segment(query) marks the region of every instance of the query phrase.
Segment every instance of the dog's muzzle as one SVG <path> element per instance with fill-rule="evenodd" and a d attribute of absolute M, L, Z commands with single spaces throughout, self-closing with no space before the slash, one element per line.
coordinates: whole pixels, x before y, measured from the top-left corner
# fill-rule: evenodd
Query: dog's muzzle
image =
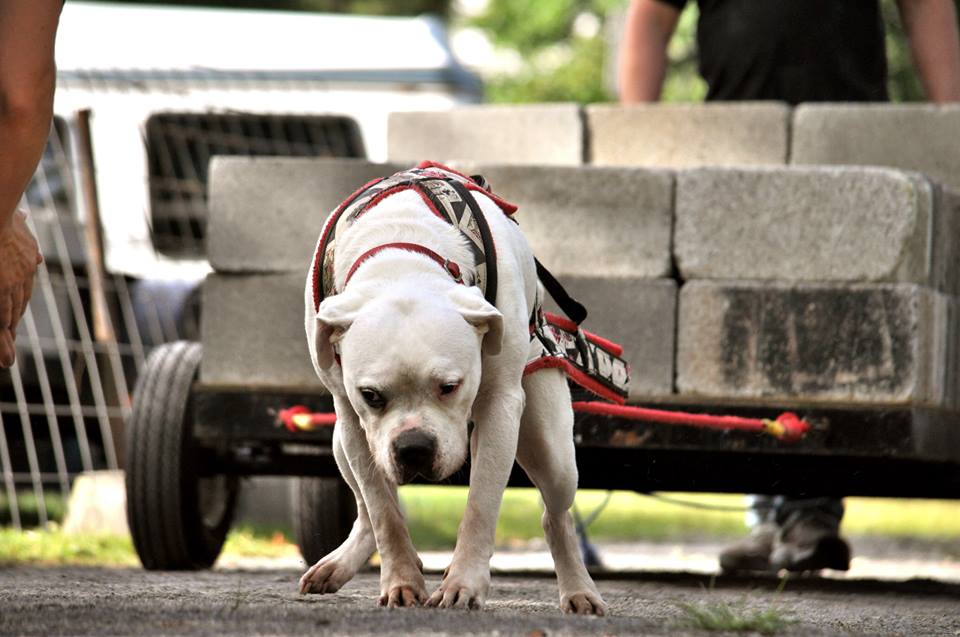
<path fill-rule="evenodd" d="M 419 429 L 408 429 L 395 437 L 392 444 L 392 451 L 394 462 L 398 470 L 401 485 L 409 482 L 419 475 L 427 479 L 432 479 L 435 473 L 434 466 L 437 449 L 437 438 Z"/>

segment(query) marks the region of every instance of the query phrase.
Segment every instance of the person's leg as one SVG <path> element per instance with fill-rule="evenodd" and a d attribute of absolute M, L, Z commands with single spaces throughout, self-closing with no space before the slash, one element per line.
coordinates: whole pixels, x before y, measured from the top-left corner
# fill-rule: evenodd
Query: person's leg
<path fill-rule="evenodd" d="M 778 530 L 776 523 L 777 511 L 783 496 L 747 495 L 748 507 L 746 521 L 751 530 L 748 536 L 730 545 L 720 553 L 719 560 L 721 568 L 724 572 L 767 571 L 771 570 L 770 557 L 773 547 L 774 540 Z"/>
<path fill-rule="evenodd" d="M 785 496 L 750 496 L 751 500 L 747 523 L 752 527 L 750 535 L 734 543 L 722 551 L 718 559 L 723 572 L 774 571 L 785 569 L 792 571 L 808 571 L 824 569 L 849 570 L 850 546 L 838 535 L 844 510 L 842 499 L 830 497 L 800 498 Z"/>
<path fill-rule="evenodd" d="M 777 508 L 776 521 L 779 531 L 774 541 L 770 556 L 771 567 L 776 570 L 809 571 L 827 568 L 835 570 L 849 570 L 850 547 L 840 536 L 840 526 L 844 512 L 843 499 L 832 497 L 806 498 L 793 498 L 785 497 Z"/>

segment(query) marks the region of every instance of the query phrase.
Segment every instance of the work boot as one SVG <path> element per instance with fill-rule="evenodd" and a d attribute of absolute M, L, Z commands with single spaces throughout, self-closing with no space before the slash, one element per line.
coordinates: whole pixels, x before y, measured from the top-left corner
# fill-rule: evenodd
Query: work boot
<path fill-rule="evenodd" d="M 725 549 L 720 553 L 719 560 L 721 569 L 726 573 L 730 573 L 754 571 L 772 571 L 770 557 L 775 539 L 779 530 L 774 523 L 761 523 L 754 527 L 749 536 L 738 541 Z"/>
<path fill-rule="evenodd" d="M 775 536 L 769 562 L 774 570 L 784 569 L 795 572 L 814 571 L 826 568 L 842 571 L 849 570 L 850 548 L 846 541 L 839 536 L 839 520 L 833 516 L 811 511 L 798 511 L 789 517 L 786 523 Z"/>

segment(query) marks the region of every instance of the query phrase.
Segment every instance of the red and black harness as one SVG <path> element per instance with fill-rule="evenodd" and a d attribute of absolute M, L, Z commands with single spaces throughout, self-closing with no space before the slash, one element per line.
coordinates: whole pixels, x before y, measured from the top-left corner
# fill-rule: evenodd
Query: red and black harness
<path fill-rule="evenodd" d="M 408 190 L 417 192 L 434 215 L 458 228 L 466 238 L 474 256 L 475 266 L 469 271 L 426 246 L 414 243 L 388 243 L 377 246 L 358 257 L 349 269 L 344 281 L 344 286 L 363 262 L 383 250 L 401 249 L 422 254 L 437 262 L 458 283 L 478 286 L 488 302 L 495 306 L 497 290 L 496 247 L 485 217 L 472 192 L 480 192 L 494 201 L 512 221 L 517 207 L 496 196 L 482 177 L 469 177 L 437 163 L 426 161 L 414 168 L 371 181 L 355 192 L 334 211 L 326 223 L 314 256 L 313 271 L 313 302 L 316 311 L 324 298 L 338 292 L 334 282 L 334 263 L 337 235 L 342 233 L 368 210 L 391 195 Z M 524 374 L 547 368 L 562 368 L 576 384 L 596 395 L 618 404 L 626 402 L 630 366 L 622 359 L 622 347 L 579 328 L 587 313 L 585 308 L 569 296 L 560 283 L 536 260 L 537 275 L 542 284 L 570 319 L 544 312 L 539 294 L 530 318 L 530 338 L 541 343 L 540 353 L 527 363 Z"/>

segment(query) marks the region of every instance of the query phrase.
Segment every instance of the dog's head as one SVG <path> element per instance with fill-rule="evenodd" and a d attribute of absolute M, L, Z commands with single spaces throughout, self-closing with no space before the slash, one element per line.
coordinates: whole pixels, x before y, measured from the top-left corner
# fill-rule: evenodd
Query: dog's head
<path fill-rule="evenodd" d="M 335 364 L 334 346 L 339 346 L 345 391 L 363 426 L 374 460 L 398 483 L 405 483 L 420 475 L 431 480 L 443 480 L 462 466 L 468 451 L 468 425 L 481 378 L 481 353 L 497 354 L 502 336 L 502 314 L 485 300 L 478 289 L 455 285 L 445 294 L 427 294 L 411 288 L 370 296 L 360 286 L 324 300 L 318 309 L 316 328 L 317 362 L 322 369 Z"/>

